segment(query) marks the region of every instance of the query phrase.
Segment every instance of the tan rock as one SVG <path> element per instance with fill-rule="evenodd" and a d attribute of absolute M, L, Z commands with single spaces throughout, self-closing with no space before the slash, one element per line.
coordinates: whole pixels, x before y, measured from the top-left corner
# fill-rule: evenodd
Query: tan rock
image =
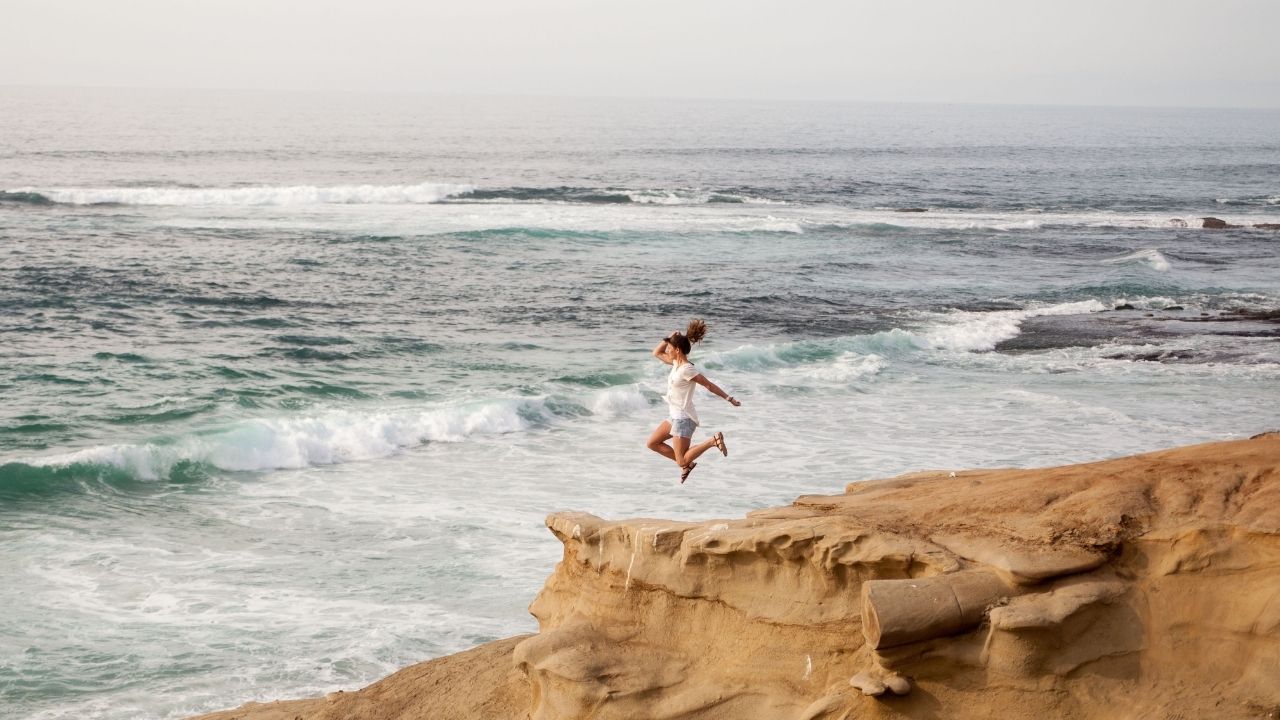
<path fill-rule="evenodd" d="M 1021 590 L 1005 582 L 995 573 L 983 571 L 966 571 L 936 577 L 869 581 L 862 585 L 862 633 L 871 649 L 888 648 L 968 631 L 977 626 L 985 617 L 988 609 Z"/>
<path fill-rule="evenodd" d="M 900 675 L 894 674 L 889 674 L 883 681 L 888 689 L 896 695 L 905 695 L 909 693 L 911 689 L 910 681 L 906 678 Z"/>
<path fill-rule="evenodd" d="M 964 559 L 973 561 L 1002 572 L 1013 582 L 1020 585 L 1034 584 L 1045 579 L 1087 571 L 1097 567 L 1105 561 L 1106 553 L 1097 550 L 1065 544 L 1047 546 L 1037 545 L 1022 545 L 1015 540 L 979 535 L 948 533 L 935 535 L 931 538 L 934 542 Z"/>
<path fill-rule="evenodd" d="M 869 672 L 864 671 L 856 674 L 850 678 L 849 682 L 851 686 L 861 691 L 864 695 L 871 696 L 879 696 L 884 694 L 888 689 L 887 685 L 876 678 Z"/>

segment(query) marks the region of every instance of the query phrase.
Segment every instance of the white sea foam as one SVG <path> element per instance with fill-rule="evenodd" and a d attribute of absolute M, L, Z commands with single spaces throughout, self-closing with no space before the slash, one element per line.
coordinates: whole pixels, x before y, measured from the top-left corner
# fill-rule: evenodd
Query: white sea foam
<path fill-rule="evenodd" d="M 80 205 L 107 204 L 181 206 L 190 205 L 241 206 L 351 204 L 434 204 L 448 197 L 473 191 L 474 186 L 457 184 L 422 183 L 414 185 L 393 185 L 389 186 L 357 185 L 323 187 L 315 186 L 293 186 L 225 188 L 138 187 L 134 188 L 21 188 L 15 192 L 39 193 L 53 202 Z"/>
<path fill-rule="evenodd" d="M 1144 248 L 1125 255 L 1103 260 L 1103 264 L 1116 265 L 1137 262 L 1146 262 L 1153 269 L 1160 272 L 1167 272 L 1172 268 L 1166 257 L 1156 248 Z"/>
<path fill-rule="evenodd" d="M 1102 211 L 1046 211 L 1038 209 L 995 212 L 976 210 L 931 209 L 925 212 L 898 212 L 890 209 L 852 210 L 845 208 L 814 209 L 809 217 L 811 221 L 838 227 L 852 227 L 865 226 L 914 229 L 1013 232 L 1065 227 L 1110 227 L 1132 229 L 1163 229 L 1188 227 L 1188 213 L 1129 213 Z"/>
<path fill-rule="evenodd" d="M 1014 338 L 1021 332 L 1021 324 L 1028 318 L 1053 315 L 1069 315 L 1099 312 L 1109 308 L 1095 299 L 1022 310 L 985 312 L 957 311 L 945 315 L 945 320 L 926 330 L 918 336 L 925 348 L 958 352 L 990 351 L 1001 342 Z"/>
<path fill-rule="evenodd" d="M 965 353 L 991 351 L 1000 343 L 1018 336 L 1025 320 L 1039 316 L 1084 314 L 1104 311 L 1111 308 L 1096 299 L 1007 311 L 957 311 L 927 314 L 920 326 L 913 329 L 897 328 L 864 335 L 764 345 L 746 345 L 705 355 L 704 360 L 710 367 L 762 373 L 781 370 L 786 374 L 804 374 L 815 380 L 845 382 L 876 375 L 889 365 L 889 358 L 924 351 Z"/>
<path fill-rule="evenodd" d="M 731 204 L 772 205 L 787 205 L 785 201 L 740 194 L 715 192 L 704 190 L 645 190 L 641 191 L 630 191 L 625 194 L 633 203 L 667 205 L 701 205 L 718 201 Z"/>
<path fill-rule="evenodd" d="M 115 467 L 141 479 L 153 480 L 165 477 L 181 462 L 202 462 L 227 471 L 256 471 L 326 465 L 383 457 L 429 442 L 459 442 L 476 435 L 520 432 L 552 416 L 545 398 L 521 398 L 421 410 L 374 411 L 334 410 L 311 416 L 251 419 L 214 433 L 186 436 L 173 443 L 124 444 L 92 447 L 78 451 L 28 460 L 34 466 L 104 465 Z"/>
<path fill-rule="evenodd" d="M 1271 197 L 1235 198 L 1216 198 L 1215 203 L 1222 205 L 1273 205 L 1280 204 L 1280 196 L 1275 196 Z"/>
<path fill-rule="evenodd" d="M 1136 422 L 1131 416 L 1101 404 L 1091 404 L 1050 394 L 1035 392 L 1023 389 L 1009 389 L 1002 392 L 1002 396 L 1035 406 L 1049 408 L 1052 413 L 1059 416 L 1068 413 L 1078 418 L 1089 418 L 1119 426 L 1131 425 Z"/>
<path fill-rule="evenodd" d="M 1114 299 L 1114 305 L 1129 304 L 1135 309 L 1145 310 L 1152 309 L 1158 310 L 1173 306 L 1183 306 L 1189 309 L 1199 309 L 1198 301 L 1183 301 L 1163 296 L 1130 298 L 1124 297 Z"/>
<path fill-rule="evenodd" d="M 380 206 L 363 202 L 328 202 L 305 206 L 306 212 L 283 216 L 249 213 L 230 217 L 218 205 L 216 217 L 201 217 L 201 206 L 192 205 L 190 218 L 164 218 L 160 224 L 188 228 L 322 230 L 358 233 L 397 234 L 432 234 L 517 228 L 582 232 L 746 233 L 763 232 L 802 234 L 811 230 L 940 230 L 1023 233 L 1063 227 L 1110 227 L 1130 229 L 1165 229 L 1187 227 L 1188 220 L 1168 215 L 1091 212 L 1047 212 L 1030 215 L 1021 211 L 993 212 L 949 210 L 909 213 L 819 205 L 793 205 L 748 201 L 740 203 L 701 203 L 660 196 L 634 203 L 583 203 L 561 200 L 464 201 L 410 203 L 390 200 Z M 1252 220 L 1239 215 L 1231 220 L 1235 223 L 1264 222 L 1269 216 L 1256 214 Z M 434 191 L 426 196 L 445 195 Z"/>
<path fill-rule="evenodd" d="M 792 370 L 786 374 L 800 376 L 807 380 L 842 385 L 872 377 L 879 374 L 889 364 L 882 356 L 875 354 L 863 354 L 855 352 L 845 352 L 829 363 L 819 364 L 811 368 L 805 367 Z"/>
<path fill-rule="evenodd" d="M 636 384 L 603 389 L 593 394 L 589 400 L 588 407 L 594 415 L 609 418 L 628 416 L 648 407 L 648 403 L 641 391 L 641 387 Z"/>
<path fill-rule="evenodd" d="M 68 453 L 23 460 L 33 466 L 97 465 L 115 467 L 145 481 L 165 478 L 181 462 L 199 462 L 227 471 L 257 471 L 305 468 L 381 458 L 431 442 L 457 443 L 478 436 L 524 432 L 582 411 L 555 412 L 567 402 L 606 420 L 629 416 L 649 406 L 639 384 L 603 388 L 579 398 L 532 397 L 483 401 L 423 409 L 399 409 L 377 410 L 336 409 L 305 416 L 248 419 L 220 431 L 184 436 L 171 443 L 148 443 L 96 446 Z"/>
<path fill-rule="evenodd" d="M 626 195 L 633 203 L 663 205 L 700 205 L 709 203 L 714 195 L 710 191 L 698 190 L 641 190 L 627 192 Z"/>

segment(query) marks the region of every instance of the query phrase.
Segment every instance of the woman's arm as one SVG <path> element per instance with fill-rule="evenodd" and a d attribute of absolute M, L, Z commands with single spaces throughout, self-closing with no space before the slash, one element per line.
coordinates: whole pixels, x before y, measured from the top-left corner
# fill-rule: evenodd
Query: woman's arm
<path fill-rule="evenodd" d="M 703 374 L 699 374 L 693 378 L 693 381 L 701 385 L 713 394 L 726 400 L 736 407 L 741 405 L 740 401 L 724 392 L 723 390 L 709 380 Z"/>
<path fill-rule="evenodd" d="M 669 355 L 669 343 L 667 338 L 664 338 L 653 348 L 652 353 L 654 357 L 669 365 L 672 364 L 672 360 Z"/>

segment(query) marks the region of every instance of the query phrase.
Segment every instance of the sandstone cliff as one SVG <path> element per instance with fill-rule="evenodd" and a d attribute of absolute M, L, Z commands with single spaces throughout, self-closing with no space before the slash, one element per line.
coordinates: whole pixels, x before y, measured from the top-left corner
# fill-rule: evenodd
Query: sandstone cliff
<path fill-rule="evenodd" d="M 843 495 L 801 497 L 792 506 L 754 512 L 744 519 L 689 523 L 649 520 L 606 521 L 583 513 L 554 513 L 547 524 L 564 545 L 564 557 L 531 607 L 541 632 L 411 668 L 359 692 L 291 705 L 250 705 L 212 718 L 334 717 L 363 718 L 830 720 L 861 718 L 1237 718 L 1280 717 L 1280 433 L 1247 440 L 1202 445 L 1102 462 L 1045 469 L 922 472 L 887 480 L 850 483 Z"/>

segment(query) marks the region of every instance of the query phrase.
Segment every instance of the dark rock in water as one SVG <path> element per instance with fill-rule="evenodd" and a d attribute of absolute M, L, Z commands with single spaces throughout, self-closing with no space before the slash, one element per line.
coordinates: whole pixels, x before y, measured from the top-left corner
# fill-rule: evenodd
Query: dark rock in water
<path fill-rule="evenodd" d="M 1236 314 L 1251 320 L 1267 321 L 1274 322 L 1280 322 L 1280 309 L 1273 309 L 1269 310 L 1237 310 Z"/>
<path fill-rule="evenodd" d="M 1188 350 L 1175 349 L 1167 350 L 1144 352 L 1111 354 L 1103 356 L 1108 359 L 1167 363 L 1193 361 L 1197 358 L 1196 354 Z"/>
<path fill-rule="evenodd" d="M 1257 344 L 1241 345 L 1253 338 L 1280 338 L 1280 308 L 1264 310 L 1240 310 L 1202 315 L 1198 313 L 1121 311 L 1032 317 L 1023 321 L 1018 335 L 996 345 L 996 352 L 1015 354 L 1075 347 L 1132 346 L 1115 348 L 1110 358 L 1166 363 L 1253 362 L 1257 351 Z M 1205 348 L 1189 349 L 1181 338 L 1216 338 L 1219 342 L 1205 343 Z"/>
<path fill-rule="evenodd" d="M 1244 320 L 1270 322 L 1280 322 L 1280 309 L 1254 310 L 1240 308 L 1226 311 L 1219 315 L 1211 318 L 1211 321 L 1215 321 L 1238 322 Z"/>
<path fill-rule="evenodd" d="M 1226 221 L 1213 217 L 1203 217 L 1202 220 L 1202 228 L 1209 229 L 1220 229 L 1237 228 L 1242 226 L 1227 223 Z"/>
<path fill-rule="evenodd" d="M 1167 312 L 1178 311 L 1184 311 L 1185 309 L 1183 306 L 1176 305 L 1172 306 L 1166 307 L 1162 309 Z"/>
<path fill-rule="evenodd" d="M 1172 226 L 1184 228 L 1188 227 L 1187 221 L 1181 218 L 1173 218 L 1168 222 Z"/>
<path fill-rule="evenodd" d="M 1136 308 L 1132 304 L 1126 303 L 1122 303 L 1115 306 L 1112 310 L 1133 310 Z"/>
<path fill-rule="evenodd" d="M 918 213 L 927 212 L 927 208 L 898 208 L 894 210 L 894 212 L 909 213 Z"/>
<path fill-rule="evenodd" d="M 1254 224 L 1253 227 L 1259 229 L 1280 230 L 1280 223 L 1263 223 L 1259 224 Z"/>

